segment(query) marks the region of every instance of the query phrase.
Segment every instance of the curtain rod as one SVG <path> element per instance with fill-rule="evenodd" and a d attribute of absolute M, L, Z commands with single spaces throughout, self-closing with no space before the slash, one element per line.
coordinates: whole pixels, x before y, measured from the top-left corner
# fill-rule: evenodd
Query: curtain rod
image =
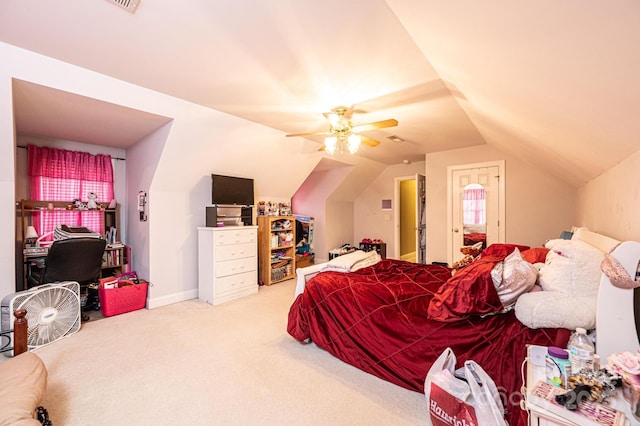
<path fill-rule="evenodd" d="M 126 161 L 126 159 L 124 158 L 115 157 L 111 157 L 112 159 L 120 161 Z M 17 145 L 18 148 L 27 149 L 27 146 L 21 145 Z"/>

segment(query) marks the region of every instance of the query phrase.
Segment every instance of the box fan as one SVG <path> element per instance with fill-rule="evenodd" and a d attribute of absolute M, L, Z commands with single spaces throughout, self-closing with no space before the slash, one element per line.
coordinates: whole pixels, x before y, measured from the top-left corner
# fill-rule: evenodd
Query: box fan
<path fill-rule="evenodd" d="M 35 349 L 47 345 L 76 332 L 80 329 L 81 319 L 80 287 L 78 282 L 69 281 L 42 285 L 28 290 L 15 293 L 5 296 L 1 302 L 1 330 L 12 330 L 15 319 L 13 312 L 19 309 L 27 310 L 28 330 L 27 343 L 29 350 Z M 4 353 L 11 356 L 13 351 Z"/>

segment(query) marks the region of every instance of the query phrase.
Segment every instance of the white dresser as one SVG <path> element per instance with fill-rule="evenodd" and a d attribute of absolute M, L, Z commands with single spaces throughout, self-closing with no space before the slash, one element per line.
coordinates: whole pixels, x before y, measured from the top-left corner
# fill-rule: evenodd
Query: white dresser
<path fill-rule="evenodd" d="M 215 305 L 244 296 L 258 292 L 257 226 L 240 226 L 236 227 L 198 227 L 198 265 L 199 299 Z"/>

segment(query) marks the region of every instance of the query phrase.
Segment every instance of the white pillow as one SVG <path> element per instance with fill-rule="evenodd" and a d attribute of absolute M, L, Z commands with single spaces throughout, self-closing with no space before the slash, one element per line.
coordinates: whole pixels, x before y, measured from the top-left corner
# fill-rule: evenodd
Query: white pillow
<path fill-rule="evenodd" d="M 497 292 L 504 307 L 508 307 L 516 302 L 520 295 L 527 292 L 535 285 L 538 274 L 537 269 L 531 264 L 523 259 L 519 250 L 517 248 L 504 259 L 502 269 L 502 278 L 500 282 L 496 287 Z M 494 285 L 496 284 L 496 280 L 494 280 Z M 492 279 L 493 277 L 493 269 L 492 271 Z"/>
<path fill-rule="evenodd" d="M 579 327 L 592 330 L 595 326 L 596 306 L 597 299 L 592 297 L 570 297 L 558 292 L 548 291 L 539 291 L 524 294 L 519 297 L 515 305 L 515 314 L 518 320 L 526 326 L 533 329 L 544 328 L 564 328 L 573 330 Z"/>

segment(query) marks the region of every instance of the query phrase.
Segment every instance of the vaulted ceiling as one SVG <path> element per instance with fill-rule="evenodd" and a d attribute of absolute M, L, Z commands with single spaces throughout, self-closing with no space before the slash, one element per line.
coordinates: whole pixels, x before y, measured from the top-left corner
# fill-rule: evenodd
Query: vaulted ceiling
<path fill-rule="evenodd" d="M 640 3 L 636 0 L 543 0 L 539 1 L 475 0 L 323 0 L 191 0 L 187 1 L 143 0 L 133 14 L 105 0 L 69 0 L 62 2 L 35 0 L 11 0 L 0 3 L 0 41 L 275 128 L 286 134 L 329 129 L 323 113 L 338 105 L 355 106 L 355 124 L 393 118 L 399 120 L 399 126 L 365 133 L 382 142 L 378 148 L 362 148 L 359 154 L 388 164 L 424 159 L 425 153 L 487 144 L 535 165 L 577 186 L 595 177 L 640 148 L 638 110 L 640 103 Z M 78 97 L 76 103 L 65 94 L 21 82 L 13 87 L 19 133 L 60 137 L 56 132 L 66 129 L 65 138 L 74 140 L 74 121 L 88 113 L 124 119 L 118 106 Z M 164 118 L 146 114 L 133 114 L 128 126 L 103 126 L 100 136 L 108 131 L 128 133 L 108 137 L 128 143 Z M 81 141 L 107 145 L 85 128 Z M 41 109 L 50 102 L 59 105 L 55 120 Z M 387 138 L 394 134 L 405 141 L 397 143 Z"/>

